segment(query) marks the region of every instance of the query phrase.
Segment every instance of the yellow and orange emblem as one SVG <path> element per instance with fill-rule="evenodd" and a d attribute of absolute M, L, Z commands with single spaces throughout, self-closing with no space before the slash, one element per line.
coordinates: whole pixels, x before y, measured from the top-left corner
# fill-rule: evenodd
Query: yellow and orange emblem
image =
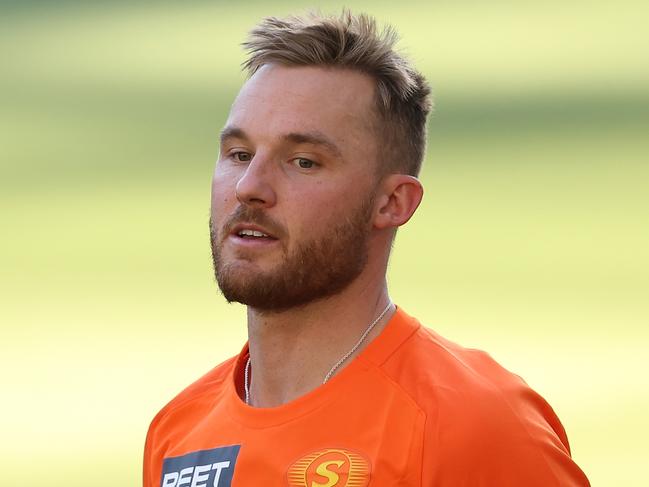
<path fill-rule="evenodd" d="M 291 487 L 366 487 L 370 478 L 370 467 L 368 461 L 359 454 L 343 449 L 324 449 L 306 455 L 294 463 L 288 470 L 288 482 Z"/>

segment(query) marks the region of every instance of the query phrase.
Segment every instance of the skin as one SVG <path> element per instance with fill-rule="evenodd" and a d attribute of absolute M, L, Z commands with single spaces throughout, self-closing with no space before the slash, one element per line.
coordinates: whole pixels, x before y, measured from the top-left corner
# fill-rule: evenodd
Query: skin
<path fill-rule="evenodd" d="M 271 311 L 248 306 L 248 330 L 251 364 L 251 404 L 257 407 L 275 407 L 293 400 L 318 387 L 329 370 L 356 342 L 368 326 L 390 302 L 385 278 L 391 243 L 395 229 L 409 220 L 421 201 L 424 189 L 416 178 L 402 174 L 377 175 L 379 146 L 373 129 L 374 83 L 370 76 L 350 70 L 320 67 L 290 67 L 270 64 L 262 67 L 243 86 L 233 105 L 223 133 L 220 154 L 212 182 L 212 232 L 222 238 L 221 258 L 236 269 L 236 274 L 248 279 L 278 269 L 285 255 L 306 240 L 326 236 L 328 229 L 375 196 L 369 214 L 367 238 L 368 259 L 359 276 L 337 294 L 296 307 Z M 223 227 L 240 207 L 260 210 L 274 223 L 264 229 L 278 238 L 254 242 L 228 236 Z M 394 311 L 393 306 L 364 342 L 364 347 L 380 333 Z"/>

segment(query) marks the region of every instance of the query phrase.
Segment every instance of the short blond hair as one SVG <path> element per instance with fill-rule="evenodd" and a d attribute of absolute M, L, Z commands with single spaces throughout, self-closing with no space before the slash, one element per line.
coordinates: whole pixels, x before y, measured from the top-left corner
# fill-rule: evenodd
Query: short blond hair
<path fill-rule="evenodd" d="M 426 141 L 426 120 L 432 106 L 430 89 L 424 77 L 401 55 L 394 50 L 399 35 L 389 25 L 379 32 L 375 20 L 366 14 L 355 15 L 346 10 L 339 16 L 326 16 L 313 12 L 303 16 L 292 16 L 284 18 L 267 17 L 251 30 L 248 39 L 242 44 L 250 56 L 242 65 L 251 77 L 263 64 L 276 63 L 291 66 L 329 66 L 355 70 L 371 76 L 376 82 L 376 111 L 378 115 L 377 134 L 378 146 L 381 162 L 379 170 L 384 173 L 404 173 L 417 176 L 424 157 Z"/>

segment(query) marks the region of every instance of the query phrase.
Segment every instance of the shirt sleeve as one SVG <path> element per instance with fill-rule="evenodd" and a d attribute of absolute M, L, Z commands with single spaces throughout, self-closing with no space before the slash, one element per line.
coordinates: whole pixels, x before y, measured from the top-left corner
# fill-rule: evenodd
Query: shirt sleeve
<path fill-rule="evenodd" d="M 583 472 L 572 459 L 566 433 L 555 413 L 543 398 L 534 392 L 522 381 L 507 390 L 492 388 L 478 396 L 464 398 L 465 402 L 459 405 L 455 401 L 441 404 L 437 418 L 429 418 L 426 433 L 429 447 L 424 448 L 423 474 L 425 487 L 485 486 L 512 487 L 589 487 L 590 483 Z"/>
<path fill-rule="evenodd" d="M 162 464 L 159 441 L 157 432 L 158 426 L 167 408 L 163 408 L 153 419 L 148 429 L 144 448 L 143 461 L 143 487 L 159 487 L 160 481 L 159 475 L 160 475 Z"/>
<path fill-rule="evenodd" d="M 144 448 L 143 463 L 143 481 L 142 483 L 143 487 L 153 487 L 152 472 L 152 443 L 153 433 L 155 425 L 155 419 L 149 427 L 147 434 Z"/>

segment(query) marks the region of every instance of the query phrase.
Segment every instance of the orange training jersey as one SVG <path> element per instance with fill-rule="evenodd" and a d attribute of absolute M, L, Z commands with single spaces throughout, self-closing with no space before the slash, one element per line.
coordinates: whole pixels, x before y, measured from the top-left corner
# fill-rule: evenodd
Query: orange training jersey
<path fill-rule="evenodd" d="M 550 406 L 518 377 L 502 368 L 484 352 L 462 348 L 425 328 L 399 308 L 380 335 L 330 381 L 290 403 L 275 408 L 256 408 L 246 405 L 238 393 L 243 389 L 243 373 L 249 350 L 245 347 L 240 355 L 221 364 L 179 394 L 154 418 L 147 436 L 144 459 L 144 487 L 270 487 L 279 486 L 322 487 L 408 486 L 443 487 L 479 486 L 512 487 L 590 486 L 586 476 L 571 459 L 566 433 Z"/>

